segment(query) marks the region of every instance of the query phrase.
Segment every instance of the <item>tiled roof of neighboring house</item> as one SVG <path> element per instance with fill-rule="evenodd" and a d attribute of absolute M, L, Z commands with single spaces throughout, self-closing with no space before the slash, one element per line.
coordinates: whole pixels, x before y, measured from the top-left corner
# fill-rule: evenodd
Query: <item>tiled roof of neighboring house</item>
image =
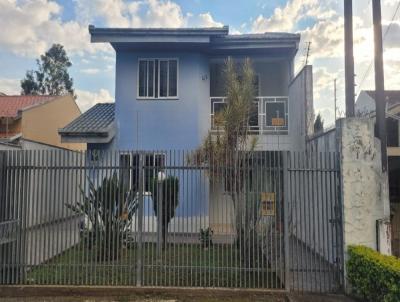
<path fill-rule="evenodd" d="M 56 98 L 55 96 L 41 95 L 21 95 L 19 96 L 0 96 L 0 117 L 10 117 L 14 118 L 18 116 L 18 112 L 24 109 L 44 103 L 48 102 Z"/>
<path fill-rule="evenodd" d="M 108 132 L 114 121 L 115 103 L 99 103 L 94 106 L 63 128 L 58 131 L 62 135 L 100 135 Z"/>
<path fill-rule="evenodd" d="M 400 104 L 400 90 L 385 90 L 385 98 L 387 102 L 388 107 L 392 107 L 393 105 Z M 373 99 L 375 99 L 375 91 L 368 90 L 364 91 Z"/>

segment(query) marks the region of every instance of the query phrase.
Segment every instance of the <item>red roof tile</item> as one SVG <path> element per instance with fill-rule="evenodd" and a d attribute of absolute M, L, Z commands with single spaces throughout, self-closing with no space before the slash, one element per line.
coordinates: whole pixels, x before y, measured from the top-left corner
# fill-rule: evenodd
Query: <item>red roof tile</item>
<path fill-rule="evenodd" d="M 0 117 L 17 117 L 19 111 L 26 108 L 36 105 L 48 102 L 55 98 L 54 96 L 44 95 L 22 95 L 20 96 L 0 96 Z"/>

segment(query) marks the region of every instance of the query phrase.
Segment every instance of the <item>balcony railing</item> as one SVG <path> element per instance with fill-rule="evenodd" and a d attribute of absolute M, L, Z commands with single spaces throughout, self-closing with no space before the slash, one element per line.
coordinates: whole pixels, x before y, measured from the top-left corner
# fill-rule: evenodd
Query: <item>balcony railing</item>
<path fill-rule="evenodd" d="M 289 125 L 288 98 L 287 96 L 260 96 L 254 98 L 253 107 L 250 114 L 248 126 L 249 130 L 252 134 L 288 134 Z M 211 129 L 217 131 L 222 128 L 218 123 L 216 116 L 224 110 L 227 105 L 227 97 L 211 97 Z"/>

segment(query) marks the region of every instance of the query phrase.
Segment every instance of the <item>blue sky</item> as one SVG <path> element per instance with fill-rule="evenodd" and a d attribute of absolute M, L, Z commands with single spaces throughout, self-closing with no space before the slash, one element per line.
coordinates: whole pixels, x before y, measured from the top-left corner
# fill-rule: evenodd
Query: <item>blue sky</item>
<path fill-rule="evenodd" d="M 305 42 L 312 41 L 310 62 L 314 65 L 314 100 L 316 112 L 321 112 L 329 125 L 333 120 L 333 80 L 337 77 L 338 83 L 339 112 L 343 112 L 344 94 L 343 35 L 342 0 L 198 0 L 139 0 L 135 1 L 121 0 L 0 0 L 0 51 L 0 90 L 8 94 L 16 94 L 20 92 L 19 83 L 27 70 L 35 68 L 35 59 L 54 43 L 60 43 L 64 45 L 73 63 L 71 71 L 80 107 L 85 110 L 97 102 L 113 101 L 114 92 L 114 75 L 115 54 L 108 45 L 90 44 L 87 25 L 123 27 L 181 27 L 214 26 L 229 25 L 231 33 L 252 33 L 270 31 L 298 32 L 302 34 L 302 40 L 296 62 L 296 69 L 301 68 L 304 61 Z M 356 79 L 357 89 L 373 89 L 373 69 L 367 73 L 373 54 L 370 0 L 356 0 L 354 4 Z M 394 19 L 385 41 L 385 60 L 386 88 L 391 89 L 400 89 L 400 77 L 398 73 L 400 66 L 400 13 Z M 384 25 L 386 29 L 398 4 L 398 0 L 382 0 Z"/>

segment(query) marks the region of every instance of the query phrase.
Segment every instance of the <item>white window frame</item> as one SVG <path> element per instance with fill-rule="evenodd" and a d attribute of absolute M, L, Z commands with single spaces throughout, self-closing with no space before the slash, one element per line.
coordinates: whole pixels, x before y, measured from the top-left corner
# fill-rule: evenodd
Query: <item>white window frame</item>
<path fill-rule="evenodd" d="M 263 119 L 262 126 L 264 131 L 275 132 L 284 131 L 282 132 L 287 132 L 288 135 L 289 133 L 289 101 L 288 97 L 278 96 L 269 96 L 267 97 L 263 97 L 263 102 L 262 104 L 263 108 L 262 113 L 263 111 Z M 267 104 L 272 104 L 275 103 L 284 103 L 285 115 L 284 119 L 286 124 L 283 126 L 268 126 L 267 123 Z"/>
<path fill-rule="evenodd" d="M 139 160 L 139 158 L 140 154 L 136 152 L 120 152 L 119 155 L 119 166 L 121 166 L 121 156 L 128 156 L 129 158 L 129 169 L 128 167 L 129 175 L 129 189 L 132 189 L 133 175 L 134 171 L 136 170 L 132 169 L 133 163 L 133 158 L 134 156 L 138 156 L 137 160 Z M 166 168 L 164 167 L 166 166 L 167 154 L 162 152 L 146 152 L 141 156 L 144 156 L 143 161 L 143 165 L 146 165 L 146 157 L 148 156 L 152 156 L 153 158 L 153 163 L 152 167 L 156 168 L 156 156 L 160 156 L 164 159 L 162 159 L 164 165 L 165 166 L 160 169 L 165 172 Z M 146 188 L 146 181 L 147 176 L 145 171 L 150 171 L 146 169 L 145 169 L 142 176 L 144 178 L 142 179 L 144 188 L 145 190 Z M 144 192 L 143 193 L 148 195 L 150 194 L 148 191 L 144 190 Z M 138 164 L 137 168 L 140 169 L 143 168 L 139 166 L 139 161 Z M 157 177 L 157 175 L 154 176 Z"/>
<path fill-rule="evenodd" d="M 172 57 L 170 58 L 138 58 L 137 71 L 137 99 L 140 100 L 179 100 L 179 58 Z M 160 97 L 160 62 L 168 62 L 167 67 L 168 65 L 167 80 L 167 94 L 169 94 L 169 61 L 176 61 L 177 67 L 177 75 L 176 92 L 176 96 Z M 146 91 L 146 96 L 139 96 L 140 69 L 140 62 L 145 61 L 152 61 L 154 70 L 153 77 L 153 85 L 154 95 L 149 97 L 148 92 L 149 85 L 148 84 L 148 63 L 147 66 L 147 75 L 146 82 L 147 80 Z M 158 63 L 157 76 L 155 73 L 155 65 L 156 59 Z M 158 83 L 157 88 L 157 97 L 155 97 L 155 91 L 156 78 Z"/>

